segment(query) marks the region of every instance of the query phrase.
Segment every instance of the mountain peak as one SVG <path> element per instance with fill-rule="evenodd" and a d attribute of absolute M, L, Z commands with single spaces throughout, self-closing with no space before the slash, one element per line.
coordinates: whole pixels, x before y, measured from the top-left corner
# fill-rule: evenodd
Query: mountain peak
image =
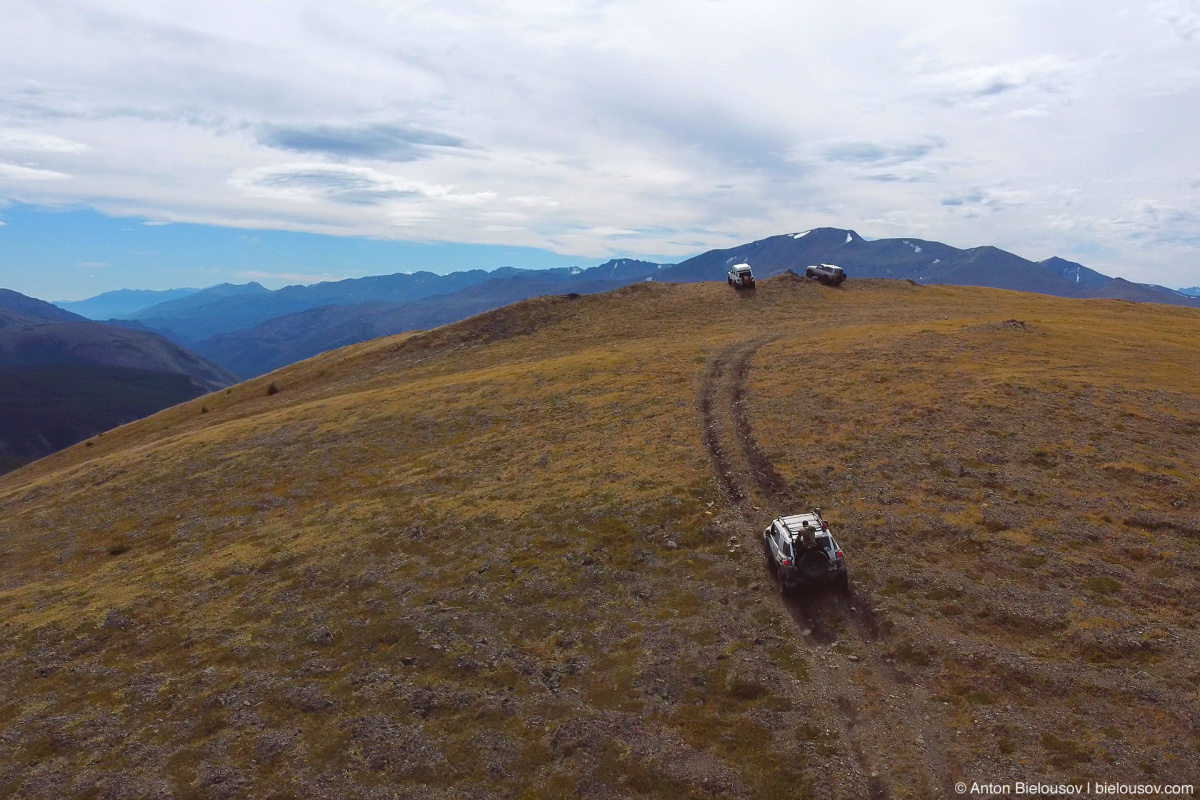
<path fill-rule="evenodd" d="M 84 317 L 62 309 L 50 303 L 24 295 L 18 292 L 6 289 L 0 289 L 0 308 L 6 308 L 45 321 L 84 321 Z"/>
<path fill-rule="evenodd" d="M 268 292 L 269 290 L 257 281 L 251 281 L 245 284 L 223 283 L 208 288 L 202 291 L 215 295 L 230 294 L 240 294 Z"/>
<path fill-rule="evenodd" d="M 1046 269 L 1074 285 L 1081 291 L 1090 291 L 1098 289 L 1108 283 L 1112 279 L 1108 276 L 1086 267 L 1081 264 L 1054 256 L 1038 263 Z"/>

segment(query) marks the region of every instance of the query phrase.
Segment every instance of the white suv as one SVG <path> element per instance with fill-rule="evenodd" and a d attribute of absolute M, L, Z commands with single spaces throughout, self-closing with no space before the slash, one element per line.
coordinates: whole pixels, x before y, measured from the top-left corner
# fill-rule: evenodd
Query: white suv
<path fill-rule="evenodd" d="M 768 567 L 775 576 L 783 594 L 801 586 L 835 584 L 844 589 L 848 587 L 848 573 L 842 550 L 833 537 L 828 524 L 821 516 L 820 509 L 815 509 L 810 513 L 787 516 L 776 519 L 763 533 L 764 556 Z"/>
<path fill-rule="evenodd" d="M 736 288 L 755 288 L 755 279 L 749 264 L 745 263 L 741 263 L 733 266 L 727 273 L 727 283 Z"/>

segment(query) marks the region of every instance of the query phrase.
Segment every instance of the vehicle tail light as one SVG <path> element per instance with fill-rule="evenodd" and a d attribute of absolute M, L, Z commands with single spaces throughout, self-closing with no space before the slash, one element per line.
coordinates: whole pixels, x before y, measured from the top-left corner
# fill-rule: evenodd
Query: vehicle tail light
<path fill-rule="evenodd" d="M 790 559 L 784 559 L 783 564 L 785 566 L 789 566 L 792 564 L 791 563 Z"/>
<path fill-rule="evenodd" d="M 836 554 L 837 559 L 842 559 L 843 555 L 842 551 L 838 550 Z"/>
<path fill-rule="evenodd" d="M 828 523 L 823 521 L 821 526 L 823 531 L 828 531 L 829 529 Z"/>

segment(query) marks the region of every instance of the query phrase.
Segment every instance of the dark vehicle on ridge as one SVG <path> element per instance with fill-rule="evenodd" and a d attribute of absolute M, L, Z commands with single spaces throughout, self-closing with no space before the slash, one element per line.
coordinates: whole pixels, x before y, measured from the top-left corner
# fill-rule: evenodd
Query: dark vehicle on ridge
<path fill-rule="evenodd" d="M 819 279 L 823 284 L 837 286 L 846 280 L 846 274 L 844 269 L 839 266 L 828 264 L 819 264 L 821 265 L 809 266 L 806 270 L 806 277 Z"/>

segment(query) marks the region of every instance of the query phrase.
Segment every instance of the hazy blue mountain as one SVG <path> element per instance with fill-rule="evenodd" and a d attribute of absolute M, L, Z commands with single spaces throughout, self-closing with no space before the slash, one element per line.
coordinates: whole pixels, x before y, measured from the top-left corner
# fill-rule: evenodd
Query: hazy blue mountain
<path fill-rule="evenodd" d="M 187 375 L 201 391 L 213 391 L 236 382 L 234 376 L 224 369 L 202 358 L 166 337 L 154 332 L 138 331 L 87 320 L 64 322 L 32 319 L 23 313 L 0 307 L 0 368 L 51 366 L 108 366 Z"/>
<path fill-rule="evenodd" d="M 122 424 L 191 398 L 229 385 L 237 380 L 231 373 L 159 334 L 100 323 L 15 292 L 0 289 L 0 470 L 12 468 Z"/>
<path fill-rule="evenodd" d="M 104 366 L 73 365 L 69 366 L 0 367 L 0 474 L 111 429 L 204 394 L 186 374 Z"/>
<path fill-rule="evenodd" d="M 237 304 L 238 300 L 273 294 L 256 281 L 245 284 L 233 284 L 225 283 L 204 289 L 184 297 L 155 304 L 128 315 L 129 319 L 140 322 L 149 328 L 161 332 L 182 343 L 186 343 L 196 338 L 191 331 L 192 325 L 197 324 L 203 329 L 205 319 L 222 318 L 223 304 L 231 302 Z"/>
<path fill-rule="evenodd" d="M 1157 285 L 1136 283 L 1120 278 L 1115 278 L 1102 286 L 1088 292 L 1085 297 L 1118 299 L 1136 302 L 1149 302 L 1196 307 L 1200 307 L 1200 298 L 1189 296 L 1183 293 Z"/>
<path fill-rule="evenodd" d="M 528 275 L 547 281 L 580 281 L 606 279 L 630 281 L 640 280 L 659 272 L 660 265 L 631 259 L 619 259 L 588 269 L 568 267 L 545 270 L 525 270 L 507 267 L 491 271 L 472 270 L 441 275 L 428 272 L 402 273 L 321 283 L 309 286 L 290 286 L 270 292 L 257 284 L 246 285 L 257 289 L 216 296 L 207 290 L 183 299 L 160 304 L 133 314 L 135 320 L 189 346 L 222 334 L 252 328 L 273 318 L 331 305 L 358 305 L 366 303 L 410 303 L 424 298 L 451 294 L 491 280 Z"/>
<path fill-rule="evenodd" d="M 1179 289 L 1179 293 L 1192 297 L 1200 297 L 1200 285 L 1195 287 L 1183 288 Z"/>
<path fill-rule="evenodd" d="M 87 299 L 78 301 L 56 301 L 53 305 L 90 319 L 100 321 L 116 318 L 124 318 L 153 305 L 183 298 L 202 290 L 182 287 L 181 289 L 157 290 L 122 289 L 103 293 Z"/>
<path fill-rule="evenodd" d="M 0 309 L 19 313 L 31 321 L 37 320 L 44 321 L 85 321 L 84 317 L 60 308 L 53 304 L 6 289 L 0 289 Z M 15 316 L 11 313 L 6 316 L 7 324 L 12 324 Z M 4 318 L 0 318 L 0 327 L 6 324 Z"/>
<path fill-rule="evenodd" d="M 452 292 L 488 279 L 489 274 L 481 269 L 442 276 L 426 272 L 380 276 L 321 283 L 310 286 L 289 286 L 272 292 L 254 283 L 261 291 L 202 298 L 198 295 L 145 309 L 133 316 L 136 320 L 181 342 L 190 345 L 221 334 L 249 328 L 276 317 L 329 305 L 351 305 L 372 302 L 405 302 L 433 295 Z"/>
<path fill-rule="evenodd" d="M 329 305 L 271 319 L 253 328 L 221 334 L 193 346 L 197 352 L 244 378 L 250 378 L 331 349 L 405 331 L 426 329 L 453 322 L 521 300 L 544 295 L 569 293 L 586 294 L 610 290 L 645 278 L 645 270 L 637 270 L 633 264 L 615 265 L 611 263 L 604 267 L 572 273 L 566 270 L 542 271 L 497 277 L 452 293 L 427 297 L 406 303 L 375 302 L 351 305 Z M 625 276 L 610 281 L 594 277 L 605 274 Z M 644 276 L 631 280 L 630 275 Z"/>

